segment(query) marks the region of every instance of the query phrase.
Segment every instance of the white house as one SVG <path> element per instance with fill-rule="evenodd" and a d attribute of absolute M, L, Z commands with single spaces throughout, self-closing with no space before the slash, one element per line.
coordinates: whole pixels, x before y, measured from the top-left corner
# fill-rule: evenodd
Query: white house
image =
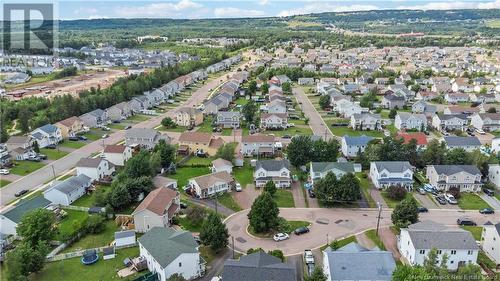
<path fill-rule="evenodd" d="M 476 264 L 479 249 L 474 238 L 470 232 L 459 228 L 448 228 L 444 225 L 438 224 L 431 221 L 424 221 L 402 228 L 397 242 L 398 249 L 402 256 L 413 266 L 418 265 L 422 266 L 431 249 L 436 248 L 439 262 L 445 254 L 448 256 L 447 266 L 448 270 L 453 271 L 458 269 L 458 267 L 467 264 Z"/>
<path fill-rule="evenodd" d="M 455 187 L 459 188 L 461 192 L 476 192 L 480 191 L 482 184 L 481 180 L 482 174 L 476 166 L 472 165 L 428 165 L 426 171 L 426 176 L 430 183 L 439 190 L 448 191 L 450 187 Z"/>
<path fill-rule="evenodd" d="M 261 128 L 268 129 L 286 129 L 288 126 L 288 114 L 286 113 L 262 113 L 260 116 L 260 124 Z"/>
<path fill-rule="evenodd" d="M 482 248 L 485 253 L 495 262 L 497 266 L 500 265 L 500 249 L 499 245 L 500 239 L 500 223 L 492 224 L 491 222 L 487 222 L 483 227 L 482 234 Z"/>
<path fill-rule="evenodd" d="M 99 181 L 105 177 L 110 176 L 115 172 L 115 166 L 107 160 L 103 158 L 98 157 L 96 158 L 82 158 L 77 162 L 76 167 L 77 175 L 84 174 L 90 178 L 95 181 Z"/>
<path fill-rule="evenodd" d="M 87 189 L 91 186 L 92 182 L 91 178 L 84 174 L 79 174 L 81 175 L 73 176 L 65 180 L 54 185 L 45 191 L 43 192 L 43 196 L 47 199 L 56 204 L 69 205 L 78 199 L 85 194 Z"/>
<path fill-rule="evenodd" d="M 184 231 L 177 231 L 172 228 L 154 227 L 138 239 L 140 256 L 144 257 L 147 262 L 148 269 L 152 272 L 158 274 L 158 281 L 166 281 L 172 275 L 176 273 L 182 276 L 187 280 L 191 280 L 202 276 L 205 270 L 205 265 L 203 260 L 200 256 L 198 249 L 198 245 L 190 232 Z"/>
<path fill-rule="evenodd" d="M 270 135 L 258 134 L 251 135 L 242 137 L 242 146 L 241 151 L 243 155 L 248 156 L 255 155 L 268 154 L 273 155 L 275 151 L 275 137 Z"/>
<path fill-rule="evenodd" d="M 254 176 L 255 182 L 256 187 L 262 187 L 269 181 L 273 181 L 278 188 L 286 188 L 291 186 L 291 173 L 289 169 L 290 165 L 289 161 L 285 159 L 286 160 L 261 160 L 256 162 L 256 168 L 254 172 Z"/>
<path fill-rule="evenodd" d="M 51 202 L 42 196 L 37 196 L 30 199 L 22 200 L 17 204 L 10 208 L 0 214 L 0 225 L 1 233 L 9 235 L 17 235 L 16 229 L 18 224 L 23 216 L 24 215 L 29 212 L 41 208 L 45 208 L 49 206 Z"/>
<path fill-rule="evenodd" d="M 230 174 L 232 174 L 233 170 L 233 165 L 230 161 L 220 158 L 213 160 L 212 163 L 211 169 L 212 173 L 221 172 L 221 171 L 225 171 Z"/>
<path fill-rule="evenodd" d="M 158 187 L 149 193 L 132 213 L 134 220 L 135 230 L 138 232 L 143 233 L 148 231 L 154 227 L 168 227 L 171 223 L 172 219 L 179 210 L 180 206 L 180 199 L 178 191 L 168 187 Z"/>
<path fill-rule="evenodd" d="M 437 129 L 440 130 L 450 131 L 451 130 L 459 130 L 463 131 L 466 129 L 468 122 L 467 116 L 464 114 L 442 114 L 438 115 L 434 115 L 432 119 L 432 126 Z"/>
<path fill-rule="evenodd" d="M 358 137 L 346 135 L 342 137 L 341 144 L 341 150 L 344 156 L 350 158 L 356 157 L 359 152 L 364 152 L 368 144 L 374 138 L 367 136 L 363 135 Z"/>
<path fill-rule="evenodd" d="M 477 137 L 469 137 L 449 136 L 445 136 L 444 139 L 444 143 L 445 141 L 447 149 L 461 148 L 469 152 L 471 152 L 477 149 L 481 149 L 481 143 Z"/>
<path fill-rule="evenodd" d="M 363 114 L 354 114 L 351 116 L 350 123 L 351 128 L 355 130 L 380 130 L 381 128 L 381 119 L 380 114 L 361 113 Z"/>
<path fill-rule="evenodd" d="M 35 140 L 36 140 L 40 148 L 44 148 L 50 145 L 56 145 L 63 140 L 61 129 L 54 125 L 50 124 L 47 124 L 34 130 L 30 133 L 31 137 Z"/>
<path fill-rule="evenodd" d="M 500 130 L 500 113 L 475 113 L 471 118 L 471 125 L 475 127 L 476 129 L 491 132 Z"/>
<path fill-rule="evenodd" d="M 128 161 L 132 156 L 132 148 L 124 145 L 108 145 L 104 148 L 103 153 L 104 159 L 108 160 L 111 164 L 118 166 L 124 166 L 126 161 Z"/>
<path fill-rule="evenodd" d="M 500 188 L 500 165 L 498 164 L 489 164 L 488 177 L 491 183 L 492 183 L 498 188 Z"/>
<path fill-rule="evenodd" d="M 377 162 L 370 162 L 370 177 L 374 185 L 379 189 L 385 188 L 391 186 L 402 186 L 406 188 L 411 190 L 413 183 L 413 172 L 414 168 L 409 162 L 405 161 L 381 161 Z"/>
<path fill-rule="evenodd" d="M 339 179 L 346 174 L 349 173 L 361 172 L 361 164 L 355 164 L 352 162 L 311 162 L 310 165 L 309 179 L 314 186 L 314 181 L 320 179 L 324 178 L 329 172 L 335 174 L 336 178 Z"/>
<path fill-rule="evenodd" d="M 395 124 L 394 122 L 395 127 L 399 130 L 411 130 L 426 131 L 427 127 L 427 120 L 424 114 L 414 114 L 403 112 L 398 112 L 398 113 L 395 118 Z"/>
<path fill-rule="evenodd" d="M 491 144 L 491 148 L 492 152 L 496 154 L 500 153 L 500 137 L 495 137 L 497 138 L 492 139 Z"/>
<path fill-rule="evenodd" d="M 187 187 L 191 192 L 199 198 L 203 199 L 211 196 L 216 193 L 227 192 L 231 191 L 234 184 L 234 178 L 226 171 L 222 171 L 214 173 L 200 176 L 189 179 Z"/>

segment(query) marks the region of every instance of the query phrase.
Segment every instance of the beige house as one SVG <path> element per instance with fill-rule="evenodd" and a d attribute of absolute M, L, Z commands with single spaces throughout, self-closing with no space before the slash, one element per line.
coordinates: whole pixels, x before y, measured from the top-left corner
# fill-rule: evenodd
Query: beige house
<path fill-rule="evenodd" d="M 186 127 L 193 126 L 197 126 L 203 123 L 203 113 L 201 110 L 194 108 L 187 107 L 183 107 L 178 110 L 174 117 L 174 121 L 177 125 Z"/>
<path fill-rule="evenodd" d="M 427 167 L 426 176 L 431 184 L 439 190 L 448 191 L 450 188 L 455 187 L 459 188 L 461 192 L 467 191 L 468 192 L 476 192 L 480 191 L 482 186 L 481 179 L 481 173 L 477 167 L 473 165 L 429 165 Z"/>
<path fill-rule="evenodd" d="M 54 125 L 57 126 L 61 131 L 61 133 L 63 138 L 67 138 L 71 136 L 75 136 L 76 134 L 84 131 L 85 130 L 83 121 L 79 118 L 75 116 L 73 116 L 58 122 Z"/>
<path fill-rule="evenodd" d="M 224 144 L 224 140 L 220 137 L 216 139 L 212 137 L 212 133 L 192 132 L 185 132 L 180 135 L 179 140 L 179 146 L 185 147 L 189 147 L 189 150 L 194 153 L 199 152 L 206 153 L 209 155 L 214 155 L 220 147 Z"/>
<path fill-rule="evenodd" d="M 498 267 L 500 264 L 500 249 L 499 245 L 500 237 L 500 223 L 495 224 L 488 222 L 483 226 L 482 237 L 482 249 L 496 264 Z"/>
<path fill-rule="evenodd" d="M 148 231 L 154 227 L 168 227 L 170 224 L 172 219 L 179 210 L 180 202 L 179 192 L 168 187 L 159 187 L 149 193 L 141 203 L 134 211 L 132 215 L 134 218 L 135 231 L 143 233 Z"/>
<path fill-rule="evenodd" d="M 234 179 L 228 172 L 224 171 L 220 171 L 212 174 L 204 175 L 190 179 L 187 186 L 191 193 L 199 198 L 206 198 L 211 196 L 217 193 L 229 192 L 233 187 L 234 183 Z"/>

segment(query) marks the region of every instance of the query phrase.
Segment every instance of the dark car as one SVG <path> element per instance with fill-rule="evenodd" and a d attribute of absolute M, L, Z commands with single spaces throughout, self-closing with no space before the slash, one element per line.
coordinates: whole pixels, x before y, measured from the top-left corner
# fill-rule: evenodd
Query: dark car
<path fill-rule="evenodd" d="M 78 136 L 79 140 L 86 141 L 87 139 L 87 137 L 83 136 L 79 136 L 79 138 Z"/>
<path fill-rule="evenodd" d="M 48 145 L 44 148 L 51 149 L 56 149 L 56 145 L 54 144 L 50 144 Z"/>
<path fill-rule="evenodd" d="M 310 198 L 315 198 L 316 197 L 314 191 L 312 189 L 308 189 L 308 194 Z"/>
<path fill-rule="evenodd" d="M 131 127 L 132 126 L 128 125 L 123 128 L 126 130 L 127 130 L 131 128 Z"/>
<path fill-rule="evenodd" d="M 20 191 L 16 193 L 15 192 L 15 197 L 19 197 L 27 193 L 29 192 L 27 191 L 30 191 L 25 189 Z"/>
<path fill-rule="evenodd" d="M 75 136 L 71 136 L 67 138 L 71 141 L 78 141 L 79 139 L 79 137 Z"/>
<path fill-rule="evenodd" d="M 185 203 L 181 202 L 180 204 L 180 208 L 183 209 L 187 209 L 188 205 Z"/>
<path fill-rule="evenodd" d="M 283 137 L 281 138 L 285 139 L 289 139 L 292 137 L 289 135 L 283 135 Z"/>
<path fill-rule="evenodd" d="M 196 156 L 202 158 L 206 158 L 207 157 L 206 153 L 202 152 L 198 152 L 197 151 Z"/>
<path fill-rule="evenodd" d="M 428 209 L 425 207 L 420 206 L 417 208 L 419 213 L 424 213 L 428 212 Z"/>
<path fill-rule="evenodd" d="M 472 219 L 468 218 L 461 218 L 457 219 L 457 224 L 463 226 L 476 226 L 476 224 Z"/>
<path fill-rule="evenodd" d="M 446 201 L 447 202 L 444 196 L 435 196 L 435 198 L 438 202 L 438 203 L 442 205 L 446 205 Z"/>
<path fill-rule="evenodd" d="M 43 160 L 46 160 L 47 159 L 47 155 L 43 154 L 38 154 L 37 157 Z"/>
<path fill-rule="evenodd" d="M 490 208 L 485 208 L 480 210 L 479 209 L 479 213 L 484 214 L 494 214 L 494 210 Z"/>
<path fill-rule="evenodd" d="M 483 189 L 483 192 L 489 196 L 494 196 L 495 192 L 493 190 L 489 189 Z"/>
<path fill-rule="evenodd" d="M 301 227 L 296 229 L 295 229 L 294 233 L 297 235 L 299 235 L 307 233 L 310 231 L 309 228 L 305 227 Z"/>
<path fill-rule="evenodd" d="M 37 156 L 31 156 L 26 160 L 34 162 L 40 162 L 41 160 L 41 158 Z"/>

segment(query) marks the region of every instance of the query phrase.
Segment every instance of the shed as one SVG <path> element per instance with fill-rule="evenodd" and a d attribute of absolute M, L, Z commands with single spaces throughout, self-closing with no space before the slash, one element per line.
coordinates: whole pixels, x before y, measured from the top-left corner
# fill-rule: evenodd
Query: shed
<path fill-rule="evenodd" d="M 135 231 L 131 230 L 126 230 L 128 231 L 123 231 L 115 232 L 115 246 L 118 247 L 123 246 L 132 245 L 136 243 L 136 238 Z"/>
<path fill-rule="evenodd" d="M 111 247 L 107 247 L 103 249 L 103 259 L 106 260 L 115 258 L 116 254 L 115 253 L 115 249 L 112 245 Z"/>

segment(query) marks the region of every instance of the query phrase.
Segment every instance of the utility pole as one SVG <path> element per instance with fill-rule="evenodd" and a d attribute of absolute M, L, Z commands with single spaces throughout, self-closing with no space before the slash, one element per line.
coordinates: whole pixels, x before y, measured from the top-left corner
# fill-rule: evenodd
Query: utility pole
<path fill-rule="evenodd" d="M 217 215 L 218 213 L 218 206 L 217 197 L 217 193 L 216 191 L 214 197 L 215 195 L 215 211 Z"/>
<path fill-rule="evenodd" d="M 326 235 L 326 246 L 330 245 L 329 244 L 329 238 L 327 233 Z"/>
<path fill-rule="evenodd" d="M 382 205 L 380 202 L 377 202 L 378 210 L 377 224 L 376 233 L 378 237 L 379 235 L 379 225 L 381 217 Z"/>
<path fill-rule="evenodd" d="M 234 246 L 235 248 L 234 243 L 234 236 L 232 236 L 232 258 L 235 259 L 235 249 Z"/>
<path fill-rule="evenodd" d="M 56 177 L 55 169 L 54 168 L 53 163 L 51 166 L 53 174 L 53 179 L 57 178 Z"/>

